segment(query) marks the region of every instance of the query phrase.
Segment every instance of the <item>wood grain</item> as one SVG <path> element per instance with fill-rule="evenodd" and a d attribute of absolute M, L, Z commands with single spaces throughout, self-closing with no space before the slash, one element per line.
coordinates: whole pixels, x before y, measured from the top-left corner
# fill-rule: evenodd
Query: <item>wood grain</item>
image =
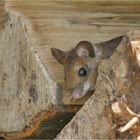
<path fill-rule="evenodd" d="M 55 104 L 56 106 L 58 100 L 56 90 L 57 92 L 57 85 L 51 78 L 48 73 L 44 68 L 38 56 L 35 52 L 30 43 L 27 35 L 24 28 L 24 24 L 20 17 L 15 15 L 12 13 L 7 13 L 7 18 L 4 29 L 0 31 L 0 117 L 0 132 L 14 132 L 19 131 L 23 129 L 30 124 L 32 120 L 36 115 L 45 110 L 48 111 L 50 107 Z"/>
<path fill-rule="evenodd" d="M 38 39 L 39 40 L 33 39 L 33 45 L 36 49 L 36 50 L 39 55 L 41 60 L 46 68 L 47 68 L 54 79 L 59 82 L 63 82 L 63 67 L 54 60 L 51 55 L 50 48 L 53 47 L 59 48 L 64 50 L 68 50 L 76 45 L 79 41 L 83 40 L 87 40 L 93 43 L 98 43 L 96 42 L 104 41 L 122 34 L 125 34 L 127 31 L 140 28 L 140 1 L 137 0 L 133 1 L 119 1 L 121 0 L 113 1 L 76 1 L 70 0 L 72 1 L 57 0 L 53 1 L 47 0 L 7 0 L 7 8 L 11 8 L 21 13 L 30 19 L 32 24 L 34 28 L 32 30 L 34 30 Z M 31 29 L 27 32 L 32 32 Z M 33 35 L 30 36 L 33 38 Z"/>

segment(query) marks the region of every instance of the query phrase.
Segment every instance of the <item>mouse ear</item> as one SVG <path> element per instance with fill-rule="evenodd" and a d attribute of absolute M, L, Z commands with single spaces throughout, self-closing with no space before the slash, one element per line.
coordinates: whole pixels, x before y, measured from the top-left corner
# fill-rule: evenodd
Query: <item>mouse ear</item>
<path fill-rule="evenodd" d="M 76 54 L 80 57 L 94 57 L 95 56 L 95 52 L 93 47 L 91 43 L 87 41 L 81 41 L 77 44 L 76 49 Z"/>
<path fill-rule="evenodd" d="M 55 48 L 51 48 L 52 55 L 59 63 L 64 64 L 66 59 L 67 54 L 66 53 L 66 52 L 60 50 Z"/>

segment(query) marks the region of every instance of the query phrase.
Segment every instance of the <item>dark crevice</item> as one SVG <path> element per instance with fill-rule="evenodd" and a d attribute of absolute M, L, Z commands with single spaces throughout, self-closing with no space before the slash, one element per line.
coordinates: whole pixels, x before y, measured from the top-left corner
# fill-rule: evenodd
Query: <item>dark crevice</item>
<path fill-rule="evenodd" d="M 24 139 L 52 139 L 56 138 L 56 137 L 68 122 L 70 122 L 70 120 L 74 117 L 76 113 L 74 112 L 60 112 L 58 113 L 54 116 L 48 119 L 42 121 L 39 126 L 37 130 L 30 136 Z"/>

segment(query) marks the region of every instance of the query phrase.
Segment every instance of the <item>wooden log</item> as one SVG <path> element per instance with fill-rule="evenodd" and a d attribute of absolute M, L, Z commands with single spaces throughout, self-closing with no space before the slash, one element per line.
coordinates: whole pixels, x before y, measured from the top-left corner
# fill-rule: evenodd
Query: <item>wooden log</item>
<path fill-rule="evenodd" d="M 119 132 L 117 128 L 124 124 L 130 119 L 131 120 L 132 116 L 125 113 L 123 110 L 121 114 L 112 114 L 112 110 L 111 107 L 112 103 L 116 100 L 120 100 L 121 95 L 125 95 L 128 101 L 128 106 L 135 112 L 140 112 L 140 102 L 139 104 L 140 96 L 140 90 L 139 86 L 140 80 L 140 73 L 139 68 L 140 70 L 139 59 L 139 48 L 140 48 L 139 44 L 140 35 L 140 31 L 135 31 L 131 32 L 124 37 L 121 43 L 116 50 L 113 56 L 108 60 L 102 61 L 100 65 L 98 70 L 99 74 L 97 80 L 97 84 L 95 93 L 85 104 L 82 108 L 76 115 L 73 119 L 61 132 L 56 139 L 113 139 L 136 138 L 140 135 L 139 132 L 140 128 L 138 123 L 137 127 L 132 125 L 132 129 L 123 133 Z"/>
<path fill-rule="evenodd" d="M 56 114 L 56 109 L 50 109 L 55 106 L 61 105 L 61 100 L 58 96 L 57 91 L 58 93 L 58 86 L 54 80 L 51 77 L 48 72 L 44 67 L 40 60 L 39 56 L 34 50 L 26 32 L 24 24 L 22 20 L 19 16 L 12 13 L 6 12 L 7 16 L 5 25 L 4 29 L 0 31 L 0 117 L 0 136 L 8 136 L 7 132 L 14 133 L 9 135 L 14 137 L 15 132 L 20 132 L 29 126 L 36 117 L 38 121 L 36 121 L 38 125 L 41 119 L 35 116 L 42 116 L 42 111 L 46 111 L 44 119 L 52 115 Z M 28 136 L 30 131 L 31 132 L 37 128 L 35 127 L 28 131 L 27 134 Z M 21 136 L 17 133 L 17 136 Z M 25 132 L 23 136 L 26 136 Z"/>

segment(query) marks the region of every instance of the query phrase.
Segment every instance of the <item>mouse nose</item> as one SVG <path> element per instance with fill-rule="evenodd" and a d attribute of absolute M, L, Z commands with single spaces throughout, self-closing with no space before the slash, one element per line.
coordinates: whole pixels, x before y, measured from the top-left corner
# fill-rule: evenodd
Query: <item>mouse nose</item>
<path fill-rule="evenodd" d="M 72 93 L 72 97 L 76 99 L 78 99 L 82 97 L 83 97 L 83 87 L 81 85 L 77 85 L 73 90 Z"/>

